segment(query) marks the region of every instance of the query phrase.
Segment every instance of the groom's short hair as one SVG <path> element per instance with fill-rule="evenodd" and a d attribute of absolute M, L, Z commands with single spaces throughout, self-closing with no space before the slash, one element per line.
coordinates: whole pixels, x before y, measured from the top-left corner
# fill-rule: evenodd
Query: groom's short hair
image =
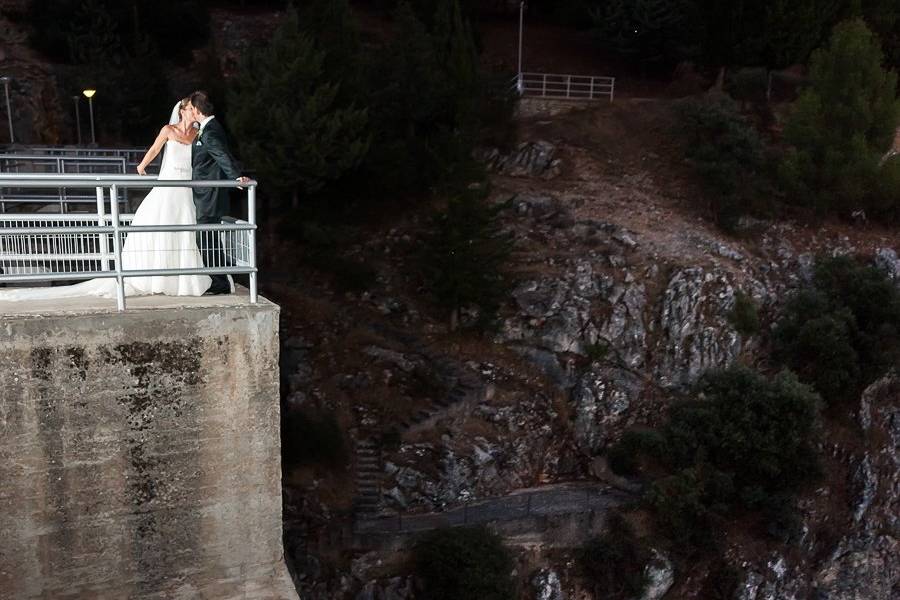
<path fill-rule="evenodd" d="M 191 94 L 190 99 L 191 104 L 202 114 L 208 116 L 213 115 L 215 111 L 214 105 L 205 91 L 198 90 Z"/>

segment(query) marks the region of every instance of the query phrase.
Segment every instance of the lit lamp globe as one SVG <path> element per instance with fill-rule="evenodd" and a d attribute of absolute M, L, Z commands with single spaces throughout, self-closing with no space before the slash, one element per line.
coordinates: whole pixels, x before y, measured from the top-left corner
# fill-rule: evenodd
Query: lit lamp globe
<path fill-rule="evenodd" d="M 91 129 L 91 142 L 93 146 L 96 146 L 96 138 L 94 124 L 94 118 L 93 111 L 92 98 L 96 91 L 95 89 L 85 89 L 82 93 L 88 98 L 89 104 L 89 109 Z"/>

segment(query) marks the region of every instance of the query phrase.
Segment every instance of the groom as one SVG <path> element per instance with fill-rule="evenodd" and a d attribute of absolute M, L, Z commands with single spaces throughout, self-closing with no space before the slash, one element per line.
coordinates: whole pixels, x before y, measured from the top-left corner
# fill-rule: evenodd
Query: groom
<path fill-rule="evenodd" d="M 192 178 L 196 180 L 211 180 L 232 179 L 243 182 L 250 180 L 241 176 L 236 162 L 229 150 L 224 128 L 215 118 L 214 106 L 206 92 L 196 91 L 191 96 L 187 108 L 193 120 L 199 122 L 199 132 L 192 146 Z M 228 211 L 228 188 L 193 188 L 193 197 L 196 208 L 198 224 L 218 224 Z M 225 258 L 221 248 L 218 232 L 211 232 L 210 240 L 204 249 L 201 245 L 205 267 L 226 266 Z M 228 294 L 232 291 L 226 275 L 211 275 L 212 283 L 206 295 Z"/>

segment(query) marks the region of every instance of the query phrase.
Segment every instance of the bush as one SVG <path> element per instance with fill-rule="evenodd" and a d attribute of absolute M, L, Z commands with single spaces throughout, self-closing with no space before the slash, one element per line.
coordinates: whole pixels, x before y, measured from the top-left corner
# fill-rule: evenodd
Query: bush
<path fill-rule="evenodd" d="M 788 372 L 771 379 L 742 367 L 734 367 L 727 370 L 707 373 L 699 380 L 693 391 L 697 399 L 674 406 L 667 424 L 657 433 L 629 433 L 610 451 L 610 464 L 615 472 L 629 474 L 637 472 L 641 457 L 649 457 L 667 474 L 653 482 L 646 499 L 654 511 L 657 523 L 679 551 L 689 553 L 694 549 L 709 549 L 716 543 L 716 525 L 736 509 L 760 510 L 770 519 L 770 531 L 785 539 L 791 524 L 786 506 L 801 486 L 817 477 L 819 470 L 817 453 L 819 397 Z"/>
<path fill-rule="evenodd" d="M 716 221 L 724 230 L 734 230 L 741 215 L 766 213 L 769 193 L 766 176 L 768 162 L 764 145 L 756 129 L 741 115 L 736 103 L 726 95 L 716 94 L 699 99 L 691 99 L 679 102 L 676 106 L 680 122 L 680 132 L 683 137 L 687 156 L 703 180 Z"/>
<path fill-rule="evenodd" d="M 346 464 L 348 457 L 344 436 L 334 413 L 329 411 L 318 413 L 306 411 L 293 411 L 285 410 L 282 415 L 282 455 L 284 464 L 288 466 L 309 465 L 322 465 L 337 467 Z"/>
<path fill-rule="evenodd" d="M 739 290 L 735 295 L 734 304 L 728 316 L 730 322 L 738 332 L 746 336 L 752 335 L 758 332 L 760 327 L 759 317 L 757 307 L 752 298 Z"/>
<path fill-rule="evenodd" d="M 641 458 L 647 457 L 657 461 L 661 460 L 665 454 L 665 440 L 658 431 L 627 431 L 616 444 L 611 447 L 608 453 L 608 462 L 612 471 L 616 474 L 626 476 L 632 476 L 638 474 Z"/>
<path fill-rule="evenodd" d="M 896 74 L 882 69 L 883 54 L 878 40 L 862 19 L 853 19 L 836 25 L 828 46 L 814 52 L 810 69 L 810 86 L 801 94 L 785 127 L 784 138 L 791 146 L 782 165 L 782 176 L 799 203 L 822 210 L 834 210 L 845 213 L 862 208 L 882 208 L 884 198 L 878 198 L 879 160 L 890 146 L 900 115 L 900 105 L 896 98 Z"/>
<path fill-rule="evenodd" d="M 414 569 L 424 588 L 424 596 L 430 600 L 514 600 L 514 588 L 511 574 L 514 565 L 511 555 L 498 536 L 485 528 L 458 528 L 437 530 L 425 535 L 414 547 Z"/>
<path fill-rule="evenodd" d="M 604 598 L 638 598 L 648 583 L 643 570 L 650 558 L 650 550 L 642 541 L 638 540 L 628 523 L 617 512 L 609 516 L 607 531 L 604 535 L 590 539 L 579 551 L 576 558 L 581 573 L 591 584 L 595 590 L 602 592 Z"/>
<path fill-rule="evenodd" d="M 774 348 L 776 358 L 786 363 L 800 375 L 801 379 L 810 383 L 829 401 L 849 399 L 900 361 L 900 292 L 885 274 L 874 267 L 863 265 L 849 257 L 821 258 L 817 261 L 811 286 L 798 292 L 787 301 L 774 333 Z"/>
<path fill-rule="evenodd" d="M 758 496 L 794 491 L 814 477 L 818 471 L 816 447 L 819 397 L 789 373 L 782 373 L 771 380 L 742 367 L 734 367 L 728 370 L 708 373 L 701 378 L 694 390 L 699 399 L 674 406 L 664 431 L 669 459 L 675 468 L 688 468 L 704 463 L 733 479 L 735 496 L 718 498 L 727 502 L 738 502 L 750 508 L 758 508 Z"/>

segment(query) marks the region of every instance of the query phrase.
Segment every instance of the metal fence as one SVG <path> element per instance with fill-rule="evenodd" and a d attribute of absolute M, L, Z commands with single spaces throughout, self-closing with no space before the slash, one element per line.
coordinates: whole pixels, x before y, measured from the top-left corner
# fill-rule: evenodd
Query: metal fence
<path fill-rule="evenodd" d="M 517 91 L 521 96 L 542 97 L 554 99 L 589 100 L 607 99 L 612 103 L 615 92 L 615 77 L 584 76 L 564 74 L 527 73 L 523 72 L 518 74 L 514 81 Z"/>
<path fill-rule="evenodd" d="M 52 156 L 37 154 L 0 154 L 0 174 L 113 174 L 122 175 L 126 173 L 127 163 L 125 158 L 109 156 L 104 157 L 75 155 L 71 156 Z M 64 187 L 54 188 L 48 186 L 43 188 L 0 187 L 0 213 L 6 213 L 9 205 L 37 204 L 42 205 L 59 203 L 60 214 L 68 212 L 73 205 L 88 205 L 93 202 L 93 194 L 78 193 Z M 123 189 L 123 203 L 127 198 L 127 190 Z"/>
<path fill-rule="evenodd" d="M 72 146 L 29 145 L 25 146 L 6 147 L 11 151 L 24 152 L 31 154 L 50 156 L 79 157 L 121 158 L 125 160 L 126 172 L 133 173 L 147 151 L 147 148 L 111 148 Z M 161 157 L 157 156 L 153 163 L 159 163 Z"/>
<path fill-rule="evenodd" d="M 417 514 L 380 516 L 357 520 L 354 527 L 357 534 L 406 534 L 447 527 L 467 526 L 529 518 L 536 518 L 603 510 L 626 501 L 631 497 L 607 486 L 587 485 L 562 485 L 467 503 L 440 513 Z"/>
<path fill-rule="evenodd" d="M 107 277 L 115 277 L 118 309 L 125 310 L 125 278 L 168 275 L 249 274 L 250 302 L 257 302 L 257 275 L 255 241 L 256 223 L 256 182 L 159 180 L 154 176 L 119 175 L 103 176 L 41 174 L 13 175 L 0 173 L 0 187 L 38 188 L 49 185 L 95 191 L 96 212 L 91 215 L 37 214 L 0 216 L 0 284 L 64 280 L 84 280 Z M 226 218 L 217 224 L 164 225 L 131 225 L 131 215 L 120 215 L 119 207 L 122 186 L 137 188 L 168 187 L 208 188 L 246 188 L 247 221 Z M 122 249 L 127 234 L 152 232 L 195 232 L 198 248 L 206 266 L 195 268 L 128 270 L 123 268 Z"/>

